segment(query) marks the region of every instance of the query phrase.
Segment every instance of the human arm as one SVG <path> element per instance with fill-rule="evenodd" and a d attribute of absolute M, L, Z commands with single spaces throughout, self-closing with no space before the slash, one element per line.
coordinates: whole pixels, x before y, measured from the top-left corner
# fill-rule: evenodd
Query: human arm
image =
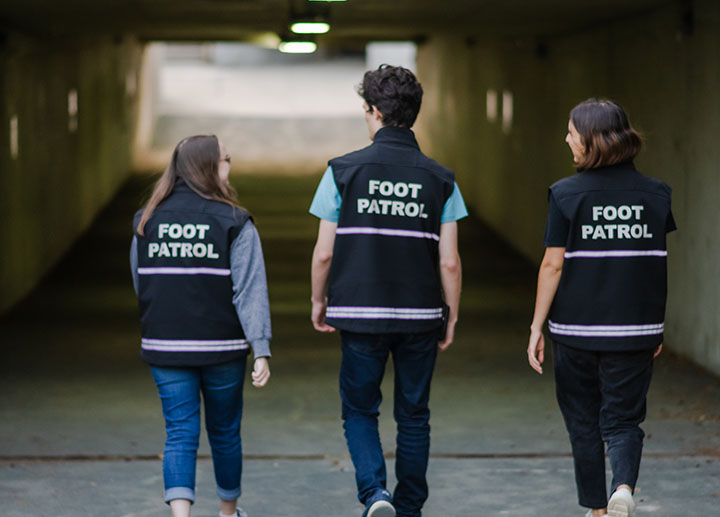
<path fill-rule="evenodd" d="M 312 305 L 311 316 L 311 320 L 315 329 L 321 332 L 333 332 L 335 329 L 325 323 L 327 304 L 327 290 L 329 271 L 332 260 L 335 236 L 337 223 L 322 219 L 319 225 L 318 236 L 315 247 L 313 252 L 311 270 L 311 287 L 312 291 L 311 298 Z"/>
<path fill-rule="evenodd" d="M 547 247 L 539 270 L 536 299 L 534 314 L 530 329 L 531 330 L 527 352 L 530 366 L 539 373 L 543 374 L 542 365 L 544 358 L 544 352 L 545 344 L 542 330 L 558 287 L 562 271 L 565 249 L 564 247 Z"/>
<path fill-rule="evenodd" d="M 441 351 L 445 350 L 452 344 L 454 337 L 454 329 L 458 318 L 458 314 L 462 279 L 461 262 L 457 247 L 457 222 L 453 221 L 441 224 L 439 247 L 440 271 L 441 283 L 446 303 L 449 307 L 446 335 L 438 345 Z"/>
<path fill-rule="evenodd" d="M 270 376 L 270 371 L 268 359 L 271 355 L 269 342 L 271 338 L 271 324 L 265 267 L 260 239 L 257 231 L 252 221 L 248 220 L 232 243 L 230 254 L 231 276 L 233 287 L 233 297 L 232 301 L 246 337 L 252 347 L 255 361 L 252 376 L 254 386 L 261 387 L 266 384 Z"/>
<path fill-rule="evenodd" d="M 138 285 L 139 281 L 138 270 L 138 252 L 137 237 L 133 236 L 131 243 L 129 258 L 133 285 L 136 295 L 138 292 Z"/>

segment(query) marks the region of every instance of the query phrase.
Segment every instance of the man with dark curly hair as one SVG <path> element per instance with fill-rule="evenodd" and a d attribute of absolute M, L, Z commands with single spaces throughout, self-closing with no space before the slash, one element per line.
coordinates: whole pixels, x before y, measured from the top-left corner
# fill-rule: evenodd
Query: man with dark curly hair
<path fill-rule="evenodd" d="M 405 68 L 385 65 L 366 73 L 357 91 L 363 99 L 371 146 L 331 160 L 318 188 L 309 212 L 321 219 L 312 261 L 312 323 L 319 332 L 341 331 L 342 353 L 340 388 L 345 436 L 355 469 L 359 501 L 365 506 L 364 517 L 419 517 L 428 493 L 426 475 L 429 453 L 429 400 L 430 384 L 438 350 L 446 350 L 453 341 L 461 288 L 461 265 L 457 247 L 457 221 L 468 214 L 452 172 L 422 154 L 411 129 L 421 106 L 423 90 L 413 73 Z M 380 387 L 389 354 L 394 362 L 394 415 L 397 425 L 396 470 L 397 483 L 393 495 L 387 490 L 385 462 L 378 432 L 378 412 L 382 397 Z"/>

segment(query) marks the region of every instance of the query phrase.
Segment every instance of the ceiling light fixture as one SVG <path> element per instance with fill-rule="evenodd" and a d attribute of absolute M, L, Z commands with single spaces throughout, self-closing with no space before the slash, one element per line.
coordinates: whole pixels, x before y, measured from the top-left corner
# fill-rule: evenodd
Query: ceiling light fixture
<path fill-rule="evenodd" d="M 323 34 L 328 32 L 331 26 L 327 23 L 321 22 L 297 22 L 291 24 L 290 29 L 293 33 L 300 34 Z"/>
<path fill-rule="evenodd" d="M 315 42 L 307 41 L 282 41 L 278 46 L 278 50 L 283 53 L 304 54 L 314 53 L 317 49 L 317 45 Z"/>

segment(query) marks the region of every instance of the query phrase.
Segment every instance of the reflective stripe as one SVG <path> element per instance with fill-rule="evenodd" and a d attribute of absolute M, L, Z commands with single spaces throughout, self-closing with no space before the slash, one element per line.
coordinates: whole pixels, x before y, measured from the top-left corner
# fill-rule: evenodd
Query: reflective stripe
<path fill-rule="evenodd" d="M 577 251 L 565 252 L 565 258 L 576 258 L 574 257 L 591 258 L 618 257 L 658 256 L 659 257 L 664 257 L 668 254 L 666 250 L 609 250 L 603 251 L 579 250 Z"/>
<path fill-rule="evenodd" d="M 410 230 L 384 228 L 364 227 L 342 227 L 336 229 L 336 234 L 344 235 L 345 234 L 363 234 L 374 235 L 393 236 L 432 239 L 438 241 L 440 239 L 439 235 L 432 233 Z"/>
<path fill-rule="evenodd" d="M 562 324 L 549 321 L 549 328 L 551 333 L 561 335 L 592 337 L 624 337 L 663 334 L 665 323 L 632 325 L 586 325 Z"/>
<path fill-rule="evenodd" d="M 330 318 L 363 319 L 400 319 L 409 320 L 440 319 L 442 316 L 442 308 L 406 308 L 384 307 L 361 307 L 341 306 L 327 307 L 326 316 Z"/>
<path fill-rule="evenodd" d="M 138 267 L 138 275 L 205 275 L 230 276 L 231 272 L 230 269 L 213 268 L 205 267 Z"/>
<path fill-rule="evenodd" d="M 249 343 L 246 339 L 223 340 L 172 340 L 141 338 L 142 349 L 148 350 L 182 352 L 199 352 L 222 351 L 244 350 L 249 348 Z"/>

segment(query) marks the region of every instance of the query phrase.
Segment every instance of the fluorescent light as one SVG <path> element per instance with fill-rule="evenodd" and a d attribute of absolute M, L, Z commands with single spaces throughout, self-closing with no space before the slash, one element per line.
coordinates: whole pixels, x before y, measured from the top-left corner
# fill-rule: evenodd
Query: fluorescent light
<path fill-rule="evenodd" d="M 285 42 L 281 42 L 278 46 L 278 50 L 284 53 L 311 53 L 315 52 L 317 48 L 317 44 L 313 42 L 295 41 L 287 41 Z"/>
<path fill-rule="evenodd" d="M 289 27 L 293 33 L 300 34 L 323 34 L 328 32 L 330 28 L 329 23 L 315 22 L 298 22 L 293 24 Z"/>

